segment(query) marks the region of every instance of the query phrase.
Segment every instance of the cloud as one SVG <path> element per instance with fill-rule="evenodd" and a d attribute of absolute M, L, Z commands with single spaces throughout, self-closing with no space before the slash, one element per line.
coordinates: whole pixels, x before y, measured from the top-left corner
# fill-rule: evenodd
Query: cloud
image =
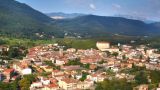
<path fill-rule="evenodd" d="M 121 9 L 121 5 L 117 4 L 112 4 L 112 7 L 115 9 Z"/>
<path fill-rule="evenodd" d="M 96 6 L 92 3 L 90 5 L 89 3 L 89 7 L 93 10 L 96 10 Z"/>

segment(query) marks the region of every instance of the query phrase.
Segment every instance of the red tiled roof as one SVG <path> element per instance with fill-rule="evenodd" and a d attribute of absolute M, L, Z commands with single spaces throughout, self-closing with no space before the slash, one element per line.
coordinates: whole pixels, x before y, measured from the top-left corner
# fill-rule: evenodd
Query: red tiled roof
<path fill-rule="evenodd" d="M 54 74 L 55 73 L 61 72 L 58 70 L 53 70 Z"/>
<path fill-rule="evenodd" d="M 58 86 L 58 85 L 54 83 L 47 86 L 50 88 L 57 88 Z"/>
<path fill-rule="evenodd" d="M 14 71 L 14 69 L 6 69 L 5 68 L 4 73 L 10 73 Z"/>
<path fill-rule="evenodd" d="M 77 80 L 68 78 L 65 78 L 61 80 L 69 84 L 70 83 L 77 83 Z"/>
<path fill-rule="evenodd" d="M 62 66 L 61 69 L 70 70 L 74 70 L 81 69 L 80 65 L 71 65 L 69 66 Z"/>

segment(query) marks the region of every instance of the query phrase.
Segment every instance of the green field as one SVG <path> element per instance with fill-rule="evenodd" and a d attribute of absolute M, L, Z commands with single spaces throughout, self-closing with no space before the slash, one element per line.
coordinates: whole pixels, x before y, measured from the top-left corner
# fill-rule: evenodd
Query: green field
<path fill-rule="evenodd" d="M 23 38 L 19 38 L 7 37 L 1 36 L 0 39 L 0 45 L 7 45 L 12 46 L 17 45 L 24 46 L 28 48 L 38 45 L 45 44 L 51 44 L 58 43 L 60 45 L 67 46 L 65 47 L 69 48 L 73 47 L 71 48 L 81 49 L 85 49 L 96 48 L 96 42 L 99 41 L 107 41 L 111 43 L 111 45 L 117 45 L 117 43 L 126 44 L 131 44 L 130 42 L 131 40 L 135 40 L 136 42 L 133 44 L 131 45 L 142 45 L 140 44 L 148 45 L 148 43 L 150 47 L 156 48 L 160 48 L 160 39 L 156 37 L 157 38 L 142 38 L 122 36 L 117 36 L 110 38 L 112 37 L 104 38 L 91 38 L 93 39 L 85 38 L 81 39 L 73 38 L 60 38 L 50 39 L 46 39 L 38 40 L 40 39 L 35 40 Z"/>
<path fill-rule="evenodd" d="M 38 40 L 24 39 L 12 38 L 4 37 L 0 37 L 0 45 L 7 45 L 11 46 L 18 45 L 24 46 L 29 48 L 30 47 L 37 46 L 35 45 L 50 44 L 59 43 L 61 45 L 68 46 L 66 47 L 71 47 L 79 49 L 85 49 L 92 48 L 96 48 L 96 40 L 88 39 L 66 39 L 60 38 L 54 39 L 42 40 Z"/>

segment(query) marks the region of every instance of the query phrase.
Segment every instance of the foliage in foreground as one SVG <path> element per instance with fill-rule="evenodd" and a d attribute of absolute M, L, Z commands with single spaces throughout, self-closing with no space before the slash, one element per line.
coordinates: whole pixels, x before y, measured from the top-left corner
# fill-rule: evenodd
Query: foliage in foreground
<path fill-rule="evenodd" d="M 125 79 L 117 80 L 116 79 L 110 80 L 107 79 L 105 80 L 104 81 L 97 84 L 96 90 L 132 90 L 132 84 L 127 82 Z"/>

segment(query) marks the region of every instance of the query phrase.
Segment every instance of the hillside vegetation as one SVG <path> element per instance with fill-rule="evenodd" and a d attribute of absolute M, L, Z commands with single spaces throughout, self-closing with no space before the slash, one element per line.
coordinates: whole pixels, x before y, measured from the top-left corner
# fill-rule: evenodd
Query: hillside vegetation
<path fill-rule="evenodd" d="M 88 15 L 84 15 L 73 18 L 60 20 L 55 20 L 36 10 L 25 4 L 17 2 L 18 1 L 12 0 L 0 0 L 0 35 L 3 36 L 7 36 L 12 37 L 36 39 L 47 39 L 56 37 L 57 38 L 69 36 L 70 37 L 94 38 L 103 38 L 107 37 L 111 38 L 115 35 L 128 36 L 153 36 L 160 35 L 160 24 L 158 23 L 147 24 L 141 21 L 137 20 L 128 19 L 119 17 L 108 17 L 104 16 Z"/>
<path fill-rule="evenodd" d="M 37 38 L 35 34 L 37 33 L 41 34 L 44 33 L 45 37 L 48 37 L 52 35 L 55 36 L 61 36 L 58 29 L 57 31 L 55 26 L 49 25 L 50 23 L 54 21 L 54 20 L 45 15 L 40 12 L 33 9 L 27 5 L 25 4 L 20 3 L 14 0 L 0 0 L 0 34 L 3 35 L 11 36 L 16 37 L 21 37 L 34 38 L 32 39 Z M 55 30 L 51 30 L 54 28 L 55 28 Z"/>

